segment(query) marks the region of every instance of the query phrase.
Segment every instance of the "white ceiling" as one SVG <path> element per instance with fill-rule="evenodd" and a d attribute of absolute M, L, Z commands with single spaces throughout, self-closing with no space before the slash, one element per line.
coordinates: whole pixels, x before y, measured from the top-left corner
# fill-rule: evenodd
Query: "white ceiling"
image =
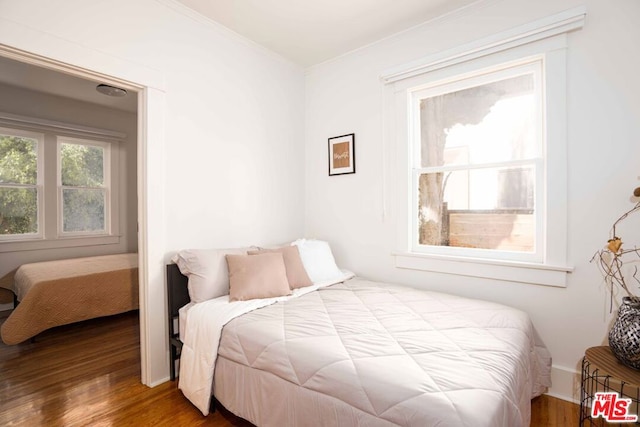
<path fill-rule="evenodd" d="M 304 67 L 320 63 L 470 4 L 479 0 L 178 0 L 179 2 L 239 34 L 256 42 Z"/>
<path fill-rule="evenodd" d="M 226 0 L 176 0 L 212 20 L 304 67 L 311 66 L 341 55 L 480 0 Z M 84 79 L 5 58 L 0 56 L 0 83 L 7 84 L 132 112 L 137 110 L 137 93 L 130 92 L 125 98 L 112 98 L 99 93 L 94 89 L 99 82 Z"/>

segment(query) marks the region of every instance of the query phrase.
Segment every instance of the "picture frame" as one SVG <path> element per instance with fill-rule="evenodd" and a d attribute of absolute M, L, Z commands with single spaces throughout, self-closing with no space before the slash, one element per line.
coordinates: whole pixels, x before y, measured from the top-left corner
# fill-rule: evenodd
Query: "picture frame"
<path fill-rule="evenodd" d="M 355 133 L 328 138 L 328 148 L 329 154 L 328 158 L 329 162 L 329 176 L 349 174 L 353 174 L 356 170 L 355 165 Z"/>

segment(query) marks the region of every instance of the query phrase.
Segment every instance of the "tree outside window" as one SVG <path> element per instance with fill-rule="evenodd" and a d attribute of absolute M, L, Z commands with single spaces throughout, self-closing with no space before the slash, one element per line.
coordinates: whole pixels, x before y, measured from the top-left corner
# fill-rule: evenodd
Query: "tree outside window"
<path fill-rule="evenodd" d="M 60 142 L 59 147 L 62 214 L 62 233 L 93 233 L 106 231 L 106 218 L 107 190 L 105 184 L 105 164 L 108 153 L 107 147 L 73 142 Z"/>
<path fill-rule="evenodd" d="M 0 236 L 23 235 L 35 235 L 39 232 L 38 212 L 38 139 L 14 135 L 0 132 Z"/>

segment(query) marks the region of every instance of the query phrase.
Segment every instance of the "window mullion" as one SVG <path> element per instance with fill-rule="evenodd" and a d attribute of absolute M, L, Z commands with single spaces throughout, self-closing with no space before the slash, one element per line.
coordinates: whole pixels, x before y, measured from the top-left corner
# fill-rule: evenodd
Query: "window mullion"
<path fill-rule="evenodd" d="M 430 167 L 414 168 L 413 171 L 419 174 L 460 171 L 491 168 L 526 166 L 540 163 L 541 159 L 537 158 L 531 158 L 529 159 L 522 159 L 506 161 L 473 164 L 453 165 L 446 165 L 434 167 Z"/>
<path fill-rule="evenodd" d="M 24 184 L 16 183 L 2 182 L 4 183 L 0 183 L 0 188 L 30 188 L 37 189 L 39 185 L 35 184 Z"/>
<path fill-rule="evenodd" d="M 75 186 L 61 185 L 61 188 L 64 189 L 79 189 L 98 190 L 105 190 L 106 187 L 104 186 L 95 187 L 89 186 Z"/>

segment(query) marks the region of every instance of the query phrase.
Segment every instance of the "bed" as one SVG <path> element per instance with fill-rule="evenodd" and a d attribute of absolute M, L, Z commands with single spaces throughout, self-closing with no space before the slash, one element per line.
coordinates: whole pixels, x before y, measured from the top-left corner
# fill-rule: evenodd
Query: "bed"
<path fill-rule="evenodd" d="M 537 340 L 527 313 L 503 305 L 385 283 L 374 282 L 343 272 L 341 277 L 323 281 L 314 281 L 313 285 L 292 290 L 291 295 L 231 302 L 229 296 L 221 296 L 204 301 L 188 303 L 179 310 L 180 336 L 183 343 L 180 364 L 179 388 L 204 415 L 208 415 L 212 396 L 231 412 L 260 426 L 336 425 L 401 426 L 529 426 L 530 400 L 550 387 L 550 354 Z M 177 280 L 169 280 L 170 293 L 174 286 L 185 292 L 187 278 L 176 273 Z M 169 270 L 177 270 L 176 265 L 168 265 Z M 183 295 L 180 304 L 190 299 Z"/>
<path fill-rule="evenodd" d="M 93 318 L 117 314 L 137 309 L 139 305 L 138 292 L 138 259 L 136 253 L 129 253 L 24 264 L 17 269 L 10 280 L 3 280 L 1 284 L 9 289 L 15 296 L 16 306 L 0 329 L 2 340 L 7 344 L 17 344 L 35 336 L 46 329 Z"/>

